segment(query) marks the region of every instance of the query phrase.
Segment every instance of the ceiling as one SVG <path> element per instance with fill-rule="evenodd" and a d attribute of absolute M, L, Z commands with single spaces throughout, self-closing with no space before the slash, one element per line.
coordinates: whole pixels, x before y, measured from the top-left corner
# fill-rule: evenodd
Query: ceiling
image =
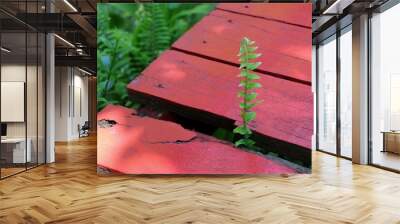
<path fill-rule="evenodd" d="M 27 54 L 29 58 L 35 57 L 38 50 L 36 37 L 37 33 L 52 32 L 56 33 L 55 43 L 56 65 L 63 65 L 78 66 L 91 72 L 96 73 L 96 24 L 96 0 L 47 0 L 47 6 L 45 0 L 0 0 L 0 21 L 2 32 L 2 45 L 13 51 L 7 54 L 7 58 L 14 61 L 23 59 Z M 36 33 L 34 35 L 27 33 L 27 38 L 25 38 L 25 31 Z M 39 48 L 43 46 L 39 45 Z"/>
<path fill-rule="evenodd" d="M 315 44 L 325 39 L 333 34 L 338 30 L 342 29 L 347 26 L 351 24 L 353 17 L 356 17 L 363 13 L 374 10 L 378 8 L 382 5 L 391 0 L 313 0 L 313 22 L 312 26 L 313 30 L 313 43 Z"/>
<path fill-rule="evenodd" d="M 22 55 L 26 55 L 25 48 L 25 38 L 21 38 L 19 33 L 24 32 L 26 28 L 31 28 L 32 31 L 37 30 L 41 32 L 54 32 L 59 36 L 55 38 L 56 52 L 56 63 L 59 65 L 69 65 L 82 66 L 95 73 L 96 69 L 96 39 L 97 33 L 96 28 L 97 24 L 96 15 L 96 4 L 110 2 L 137 2 L 132 0 L 48 0 L 46 6 L 46 0 L 0 0 L 0 22 L 4 33 L 2 39 L 3 46 L 13 49 L 13 55 L 17 57 Z M 313 42 L 330 35 L 335 31 L 337 24 L 344 26 L 348 23 L 351 23 L 351 16 L 369 9 L 384 4 L 387 0 L 268 0 L 262 2 L 309 2 L 313 4 Z M 30 38 L 28 38 L 28 55 L 35 53 L 36 47 L 34 43 L 30 43 Z"/>

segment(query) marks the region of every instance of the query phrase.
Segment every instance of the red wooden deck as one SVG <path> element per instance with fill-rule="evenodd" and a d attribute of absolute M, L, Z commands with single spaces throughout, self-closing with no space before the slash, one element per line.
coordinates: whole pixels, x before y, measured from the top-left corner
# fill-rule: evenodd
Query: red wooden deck
<path fill-rule="evenodd" d="M 295 170 L 285 165 L 255 153 L 245 151 L 235 148 L 231 145 L 201 134 L 192 131 L 186 130 L 179 125 L 172 122 L 137 116 L 134 111 L 120 106 L 115 106 L 109 105 L 103 111 L 98 114 L 98 121 L 103 120 L 111 120 L 116 122 L 114 125 L 106 127 L 99 125 L 98 130 L 97 165 L 117 172 L 129 174 L 280 174 L 284 173 L 288 174 L 297 172 Z"/>
<path fill-rule="evenodd" d="M 251 127 L 258 134 L 303 148 L 310 149 L 313 129 L 313 99 L 311 88 L 311 4 L 246 4 L 224 3 L 218 5 L 216 9 L 198 23 L 173 44 L 172 49 L 165 52 L 143 71 L 139 77 L 128 85 L 131 95 L 139 97 L 146 96 L 150 99 L 161 100 L 222 118 L 240 122 L 238 105 L 240 100 L 236 97 L 238 90 L 238 60 L 237 56 L 240 40 L 245 36 L 256 41 L 259 51 L 263 55 L 259 58 L 263 63 L 258 70 L 263 88 L 258 90 L 259 96 L 264 102 L 256 107 L 257 116 Z"/>
<path fill-rule="evenodd" d="M 165 109 L 206 123 L 219 122 L 224 127 L 240 123 L 238 91 L 239 73 L 237 56 L 240 40 L 246 36 L 255 41 L 262 55 L 259 59 L 263 63 L 257 71 L 261 77 L 260 81 L 264 88 L 257 89 L 259 96 L 264 102 L 256 107 L 257 117 L 251 124 L 251 128 L 266 148 L 294 161 L 301 161 L 309 167 L 311 163 L 311 138 L 313 130 L 313 99 L 311 89 L 311 4 L 219 4 L 216 9 L 198 23 L 173 44 L 172 48 L 166 51 L 144 70 L 140 76 L 128 85 L 128 90 L 131 96 L 146 103 L 160 104 Z M 184 130 L 179 126 L 165 121 L 122 115 L 114 118 L 126 124 L 103 130 L 100 136 L 99 155 L 99 164 L 120 172 L 135 173 L 275 173 L 274 166 L 268 168 L 271 164 L 255 154 L 247 153 L 202 135 L 192 140 L 191 136 L 200 134 Z M 143 143 L 142 138 L 156 142 L 167 133 L 162 142 L 170 142 L 179 139 L 186 144 L 153 144 Z M 254 163 L 256 167 L 250 167 L 249 163 Z M 100 118 L 108 113 L 103 112 Z"/>
<path fill-rule="evenodd" d="M 240 100 L 237 96 L 239 80 L 237 76 L 239 68 L 175 51 L 166 51 L 155 61 L 136 79 L 129 84 L 128 88 L 133 92 L 143 92 L 154 97 L 166 99 L 175 103 L 225 117 L 240 122 L 240 113 L 238 105 Z M 256 91 L 259 93 L 259 99 L 264 99 L 263 103 L 253 109 L 258 113 L 255 121 L 251 124 L 251 128 L 264 135 L 305 147 L 310 148 L 313 122 L 312 117 L 313 107 L 310 86 L 266 75 L 261 75 L 260 83 L 264 86 Z"/>
<path fill-rule="evenodd" d="M 238 64 L 237 54 L 241 39 L 245 36 L 256 42 L 259 50 L 263 55 L 258 59 L 263 64 L 257 69 L 261 72 L 283 78 L 300 82 L 307 84 L 311 84 L 311 50 L 312 46 L 311 29 L 268 20 L 219 10 L 215 10 L 193 27 L 178 40 L 173 45 L 173 49 L 179 50 L 220 61 L 227 62 L 233 65 Z M 237 4 L 223 4 L 236 6 Z M 270 4 L 259 4 L 262 5 L 272 5 Z"/>
<path fill-rule="evenodd" d="M 296 25 L 308 28 L 311 28 L 312 20 L 312 14 L 310 13 L 312 8 L 312 4 L 292 3 L 289 4 L 285 3 L 275 3 L 271 4 L 253 3 L 236 4 L 228 3 L 222 3 L 217 6 L 218 9 L 226 10 L 237 13 L 242 13 L 248 15 L 260 17 L 264 18 L 268 20 L 273 20 Z"/>

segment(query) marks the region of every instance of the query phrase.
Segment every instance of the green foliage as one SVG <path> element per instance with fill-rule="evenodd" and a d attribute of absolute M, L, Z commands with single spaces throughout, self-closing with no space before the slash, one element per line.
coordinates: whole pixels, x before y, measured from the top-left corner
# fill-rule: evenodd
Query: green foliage
<path fill-rule="evenodd" d="M 233 132 L 242 135 L 242 138 L 235 142 L 235 144 L 237 147 L 242 145 L 248 148 L 252 147 L 256 143 L 250 139 L 252 132 L 249 127 L 249 123 L 256 118 L 256 113 L 250 110 L 262 101 L 256 100 L 257 94 L 254 89 L 262 87 L 260 83 L 255 81 L 260 78 L 257 74 L 253 73 L 252 71 L 258 68 L 261 64 L 261 62 L 252 62 L 262 55 L 256 52 L 257 48 L 254 41 L 252 41 L 246 37 L 244 37 L 241 42 L 239 52 L 240 72 L 239 76 L 241 79 L 239 86 L 243 89 L 238 93 L 238 97 L 243 98 L 243 100 L 240 104 L 242 124 L 234 129 Z"/>
<path fill-rule="evenodd" d="M 185 32 L 190 28 L 210 11 L 214 8 L 214 4 L 193 4 L 171 3 L 138 3 L 134 4 L 118 3 L 109 3 L 107 4 L 98 4 L 98 8 L 97 25 L 98 35 L 97 39 L 98 43 L 97 53 L 98 69 L 97 68 L 98 78 L 97 96 L 98 100 L 98 111 L 109 103 L 122 105 L 128 107 L 137 107 L 138 104 L 130 100 L 125 86 L 132 80 L 136 78 L 147 66 Z"/>
<path fill-rule="evenodd" d="M 218 128 L 214 131 L 213 136 L 221 140 L 230 141 L 228 142 L 233 142 L 234 140 L 234 132 L 233 134 L 232 130 L 228 130 L 223 128 Z"/>

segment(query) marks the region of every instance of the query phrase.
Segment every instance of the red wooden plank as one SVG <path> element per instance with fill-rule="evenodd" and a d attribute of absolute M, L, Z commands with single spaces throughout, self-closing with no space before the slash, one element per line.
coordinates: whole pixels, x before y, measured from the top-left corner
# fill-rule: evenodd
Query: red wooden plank
<path fill-rule="evenodd" d="M 274 74 L 279 77 L 311 84 L 311 53 L 312 49 L 311 36 L 311 29 L 298 27 L 272 21 L 227 12 L 219 10 L 215 10 L 208 16 L 204 18 L 178 40 L 173 44 L 173 48 L 193 53 L 197 55 L 209 57 L 235 64 L 238 64 L 237 55 L 241 39 L 245 36 L 255 41 L 259 49 L 258 51 L 263 54 L 259 59 L 262 63 L 258 71 Z"/>
<path fill-rule="evenodd" d="M 98 130 L 97 164 L 101 167 L 104 167 L 121 173 L 132 174 L 270 174 L 295 173 L 295 170 L 287 166 L 258 154 L 245 151 L 235 148 L 231 145 L 215 139 L 192 131 L 186 130 L 179 125 L 168 121 L 164 121 L 146 117 L 142 117 L 134 115 L 134 111 L 118 106 L 109 105 L 103 111 L 98 114 L 98 120 L 111 120 L 117 122 L 112 126 L 103 126 L 99 125 Z"/>
<path fill-rule="evenodd" d="M 128 85 L 128 89 L 134 94 L 138 92 L 147 94 L 164 99 L 171 102 L 211 113 L 240 122 L 239 107 L 239 100 L 237 96 L 239 79 L 237 75 L 239 70 L 235 67 L 175 51 L 166 51 L 148 67 L 144 70 L 141 76 L 134 80 Z M 313 99 L 310 86 L 286 80 L 265 75 L 261 75 L 260 83 L 264 86 L 258 90 L 259 98 L 265 101 L 256 107 L 257 117 L 252 125 L 252 129 L 263 135 L 304 147 L 310 148 L 313 125 Z"/>
<path fill-rule="evenodd" d="M 293 3 L 289 4 L 281 3 L 234 3 L 221 3 L 216 7 L 219 9 L 227 10 L 231 11 L 264 18 L 269 19 L 276 20 L 297 25 L 311 28 L 312 20 L 312 3 Z"/>

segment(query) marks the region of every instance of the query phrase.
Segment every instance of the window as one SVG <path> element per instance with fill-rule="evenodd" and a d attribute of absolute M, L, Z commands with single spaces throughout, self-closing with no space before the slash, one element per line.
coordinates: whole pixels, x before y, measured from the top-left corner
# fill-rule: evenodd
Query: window
<path fill-rule="evenodd" d="M 400 20 L 400 4 L 399 4 L 381 13 L 373 15 L 371 19 L 371 69 L 371 97 L 370 99 L 371 109 L 370 113 L 371 127 L 370 131 L 372 144 L 371 155 L 371 161 L 373 164 L 397 170 L 400 170 L 400 65 L 399 61 L 400 43 L 400 33 L 397 27 Z"/>
<path fill-rule="evenodd" d="M 333 36 L 318 46 L 318 53 L 318 120 L 318 149 L 321 150 L 332 153 L 336 153 L 336 90 L 336 75 L 337 77 L 336 68 L 336 36 Z"/>
<path fill-rule="evenodd" d="M 0 121 L 2 129 L 2 137 L 0 147 L 0 178 L 4 178 L 37 166 L 41 164 L 45 163 L 45 71 L 44 67 L 45 63 L 45 35 L 37 30 L 27 25 L 8 14 L 0 12 L 0 16 L 9 23 L 0 23 L 0 45 L 1 49 L 0 66 L 0 115 Z M 44 2 L 37 1 L 31 2 L 1 2 L 0 7 L 9 5 L 13 6 L 17 5 L 21 12 L 36 13 L 41 10 L 41 6 Z"/>
<path fill-rule="evenodd" d="M 349 26 L 341 31 L 340 42 L 340 145 L 340 154 L 345 157 L 352 158 L 352 33 L 351 26 Z"/>

